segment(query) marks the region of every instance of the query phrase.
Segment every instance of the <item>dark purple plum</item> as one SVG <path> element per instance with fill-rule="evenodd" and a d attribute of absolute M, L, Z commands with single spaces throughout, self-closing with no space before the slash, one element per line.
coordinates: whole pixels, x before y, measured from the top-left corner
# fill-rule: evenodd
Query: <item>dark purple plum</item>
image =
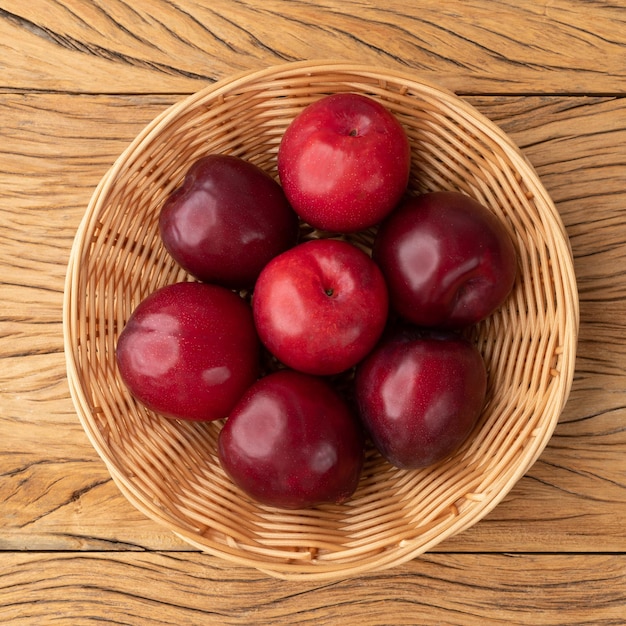
<path fill-rule="evenodd" d="M 303 508 L 325 503 L 340 503 L 348 499 L 356 490 L 362 469 L 364 456 L 364 443 L 362 429 L 357 418 L 344 400 L 326 380 L 291 370 L 279 370 L 260 379 L 247 392 L 233 410 L 220 433 L 218 443 L 219 458 L 225 471 L 238 486 L 251 497 L 261 503 L 287 509 Z"/>
<path fill-rule="evenodd" d="M 374 244 L 373 256 L 380 266 L 387 281 L 392 308 L 408 321 L 420 326 L 462 328 L 481 321 L 501 306 L 511 291 L 517 273 L 517 261 L 515 248 L 502 221 L 484 206 L 469 196 L 456 192 L 431 192 L 420 196 L 407 198 L 381 225 Z"/>
<path fill-rule="evenodd" d="M 411 329 L 397 331 L 383 339 L 374 351 L 357 367 L 355 379 L 355 394 L 360 416 L 376 447 L 389 462 L 400 468 L 415 469 L 434 464 L 454 452 L 469 436 L 485 404 L 487 375 L 484 361 L 476 346 L 459 335 L 444 331 L 419 331 Z"/>
<path fill-rule="evenodd" d="M 197 160 L 187 172 L 183 184 L 168 197 L 161 210 L 159 218 L 160 235 L 168 252 L 182 267 L 199 280 L 236 289 L 251 288 L 259 273 L 269 260 L 295 244 L 298 231 L 298 218 L 288 203 L 280 185 L 267 173 L 252 163 L 232 155 L 212 154 Z"/>

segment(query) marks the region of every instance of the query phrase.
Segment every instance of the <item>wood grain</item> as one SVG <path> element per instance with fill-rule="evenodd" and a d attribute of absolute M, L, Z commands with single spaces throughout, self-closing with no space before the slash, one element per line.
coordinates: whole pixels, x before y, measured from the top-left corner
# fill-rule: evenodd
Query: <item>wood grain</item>
<path fill-rule="evenodd" d="M 10 189 L 10 202 L 3 206 L 0 253 L 5 278 L 0 351 L 4 365 L 0 378 L 4 390 L 0 418 L 0 438 L 11 453 L 2 456 L 0 545 L 5 549 L 52 549 L 182 548 L 186 547 L 126 505 L 82 432 L 67 393 L 60 321 L 66 254 L 93 187 L 109 165 L 143 126 L 177 98 L 160 96 L 77 96 L 4 94 L 0 99 L 0 110 L 10 142 L 0 149 L 0 184 Z M 485 521 L 442 545 L 439 550 L 494 550 L 567 551 L 622 550 L 626 547 L 626 462 L 622 452 L 626 439 L 624 424 L 626 396 L 621 373 L 626 365 L 626 352 L 614 339 L 625 334 L 624 282 L 614 271 L 624 260 L 624 233 L 619 216 L 626 199 L 620 175 L 626 162 L 626 107 L 623 98 L 477 97 L 469 100 L 508 131 L 532 161 L 561 212 L 572 241 L 581 296 L 582 327 L 577 372 L 570 402 L 549 446 L 529 474 Z M 28 124 L 34 115 L 38 124 Z"/>
<path fill-rule="evenodd" d="M 4 560 L 0 581 L 0 616 L 12 626 L 61 623 L 77 626 L 105 621 L 114 624 L 259 625 L 325 624 L 402 625 L 424 624 L 478 626 L 493 624 L 546 626 L 581 625 L 606 626 L 623 624 L 626 595 L 626 558 L 595 555 L 583 559 L 565 555 L 431 555 L 385 573 L 328 584 L 276 581 L 237 567 L 224 567 L 216 560 L 189 553 L 69 553 L 11 554 Z"/>
<path fill-rule="evenodd" d="M 188 92 L 234 72 L 298 59 L 337 58 L 352 62 L 410 68 L 450 88 L 465 93 L 622 93 L 626 70 L 623 49 L 626 42 L 626 17 L 622 4 L 602 1 L 562 0 L 547 2 L 472 1 L 445 0 L 417 5 L 400 0 L 293 1 L 289 0 L 214 0 L 207 2 L 153 0 L 101 3 L 79 0 L 69 3 L 44 0 L 5 0 L 0 8 L 0 65 L 3 69 L 2 84 L 12 89 L 102 93 Z"/>
<path fill-rule="evenodd" d="M 111 0 L 0 0 L 0 479 L 0 622 L 14 625 L 115 623 L 120 624 L 462 624 L 624 625 L 626 598 L 626 344 L 626 219 L 626 13 L 623 2 L 571 0 L 488 0 L 421 2 L 362 0 Z M 537 463 L 485 520 L 426 555 L 394 570 L 330 584 L 286 583 L 199 553 L 134 509 L 120 494 L 80 426 L 66 386 L 61 319 L 65 269 L 73 237 L 94 187 L 122 150 L 151 118 L 184 96 L 233 73 L 291 60 L 329 57 L 393 68 L 408 68 L 463 95 L 510 134 L 533 163 L 562 215 L 573 249 L 580 294 L 581 329 L 576 374 L 571 397 L 553 437 Z"/>

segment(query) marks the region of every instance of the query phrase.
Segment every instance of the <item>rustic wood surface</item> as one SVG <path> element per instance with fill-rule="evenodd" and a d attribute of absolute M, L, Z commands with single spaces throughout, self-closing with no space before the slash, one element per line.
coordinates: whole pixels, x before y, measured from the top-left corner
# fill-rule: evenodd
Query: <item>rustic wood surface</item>
<path fill-rule="evenodd" d="M 0 551 L 0 624 L 113 624 L 626 624 L 626 165 L 626 3 L 576 0 L 521 2 L 491 0 L 420 2 L 401 0 L 239 0 L 169 1 L 0 0 Z M 530 159 L 560 211 L 571 240 L 580 294 L 581 325 L 577 367 L 572 393 L 552 440 L 536 464 L 487 518 L 425 556 L 393 570 L 333 583 L 286 583 L 199 553 L 135 510 L 118 491 L 77 420 L 66 382 L 61 318 L 65 269 L 73 237 L 94 187 L 119 153 L 154 116 L 188 94 L 231 73 L 295 59 L 331 58 L 407 69 L 456 91 L 508 132 Z"/>

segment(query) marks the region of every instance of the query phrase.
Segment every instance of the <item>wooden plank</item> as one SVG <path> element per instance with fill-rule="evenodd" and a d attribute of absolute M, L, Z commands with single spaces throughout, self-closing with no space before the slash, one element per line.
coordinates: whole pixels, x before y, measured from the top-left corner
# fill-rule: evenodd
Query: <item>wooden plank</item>
<path fill-rule="evenodd" d="M 0 406 L 0 548 L 7 550 L 38 549 L 53 550 L 141 548 L 183 549 L 187 547 L 134 510 L 120 495 L 79 425 L 66 388 L 61 321 L 64 270 L 72 239 L 93 188 L 117 155 L 150 119 L 177 100 L 178 96 L 78 96 L 50 94 L 2 94 L 0 100 L 4 141 L 0 146 L 0 183 L 4 201 L 0 207 L 0 274 L 4 296 L 0 308 L 0 389 L 3 397 Z M 523 148 L 555 200 L 571 236 L 580 288 L 582 328 L 577 372 L 571 398 L 551 443 L 531 471 L 484 521 L 440 546 L 440 551 L 624 551 L 626 547 L 626 460 L 624 456 L 626 391 L 623 384 L 626 288 L 622 271 L 626 230 L 622 215 L 626 200 L 623 183 L 626 160 L 626 101 L 614 98 L 518 97 L 480 97 L 469 100 L 504 127 Z"/>
<path fill-rule="evenodd" d="M 219 0 L 201 4 L 190 0 L 143 0 L 100 3 L 78 0 L 66 5 L 45 0 L 7 0 L 0 10 L 0 87 L 11 89 L 101 93 L 192 92 L 212 81 L 242 70 L 295 60 L 327 58 L 413 70 L 462 93 L 623 93 L 626 74 L 624 47 L 626 43 L 626 16 L 621 3 L 558 0 L 554 2 L 521 3 L 510 0 L 477 0 L 470 3 L 447 0 L 425 3 L 408 3 L 403 0 L 372 0 L 316 1 L 266 0 L 262 3 Z"/>
<path fill-rule="evenodd" d="M 390 624 L 397 626 L 421 624 L 456 625 L 511 624 L 541 626 L 571 624 L 622 625 L 626 600 L 626 555 L 614 555 L 432 555 L 393 570 L 335 582 L 288 582 L 270 579 L 254 571 L 238 567 L 223 567 L 214 559 L 191 553 L 69 553 L 9 553 L 4 557 L 0 583 L 0 616 L 13 626 L 60 623 L 78 625 L 104 621 L 119 624 L 256 625 L 335 624 L 341 615 L 341 623 L 368 626 Z"/>

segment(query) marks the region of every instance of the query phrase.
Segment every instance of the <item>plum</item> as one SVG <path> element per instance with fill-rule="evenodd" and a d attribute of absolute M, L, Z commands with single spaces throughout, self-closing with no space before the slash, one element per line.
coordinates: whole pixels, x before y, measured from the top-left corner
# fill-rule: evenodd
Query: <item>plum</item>
<path fill-rule="evenodd" d="M 374 242 L 373 257 L 381 267 L 389 289 L 391 307 L 405 319 L 416 325 L 434 327 L 463 328 L 481 321 L 501 306 L 513 287 L 517 271 L 517 258 L 515 248 L 502 221 L 482 204 L 462 193 L 441 191 L 405 199 L 381 225 Z"/>
<path fill-rule="evenodd" d="M 116 358 L 122 379 L 135 398 L 149 408 L 167 417 L 192 420 L 213 420 L 225 417 L 246 389 L 257 379 L 260 369 L 260 342 L 255 330 L 250 305 L 237 294 L 223 287 L 195 282 L 182 282 L 160 288 L 139 303 L 121 332 L 116 345 Z"/>
<path fill-rule="evenodd" d="M 331 239 L 319 239 L 302 243 L 274 258 L 261 272 L 255 288 L 252 305 L 255 324 L 261 341 L 279 360 L 293 369 L 316 375 L 333 375 L 351 368 L 374 347 L 385 327 L 388 311 L 388 297 L 386 285 L 380 269 L 365 252 L 348 242 Z"/>
<path fill-rule="evenodd" d="M 257 381 L 235 406 L 219 435 L 218 450 L 220 461 L 225 471 L 244 492 L 261 503 L 287 509 L 303 508 L 325 503 L 342 503 L 353 494 L 358 484 L 364 460 L 364 442 L 362 429 L 355 415 L 345 400 L 325 379 L 287 369 L 282 369 L 269 374 Z"/>
<path fill-rule="evenodd" d="M 454 452 L 470 434 L 485 404 L 487 378 L 484 360 L 475 345 L 460 335 L 449 331 L 425 331 L 408 327 L 393 330 L 357 368 L 355 378 L 355 395 L 360 416 L 376 447 L 391 464 L 400 468 L 415 469 L 434 464 Z"/>
<path fill-rule="evenodd" d="M 196 278 L 204 282 L 218 284 L 234 289 L 243 289 L 252 287 L 260 271 L 270 259 L 294 245 L 297 239 L 299 225 L 297 216 L 289 204 L 279 184 L 267 173 L 252 163 L 241 158 L 223 154 L 210 154 L 196 161 L 187 171 L 183 184 L 166 199 L 159 216 L 159 227 L 161 238 L 167 250 L 177 263 Z"/>

